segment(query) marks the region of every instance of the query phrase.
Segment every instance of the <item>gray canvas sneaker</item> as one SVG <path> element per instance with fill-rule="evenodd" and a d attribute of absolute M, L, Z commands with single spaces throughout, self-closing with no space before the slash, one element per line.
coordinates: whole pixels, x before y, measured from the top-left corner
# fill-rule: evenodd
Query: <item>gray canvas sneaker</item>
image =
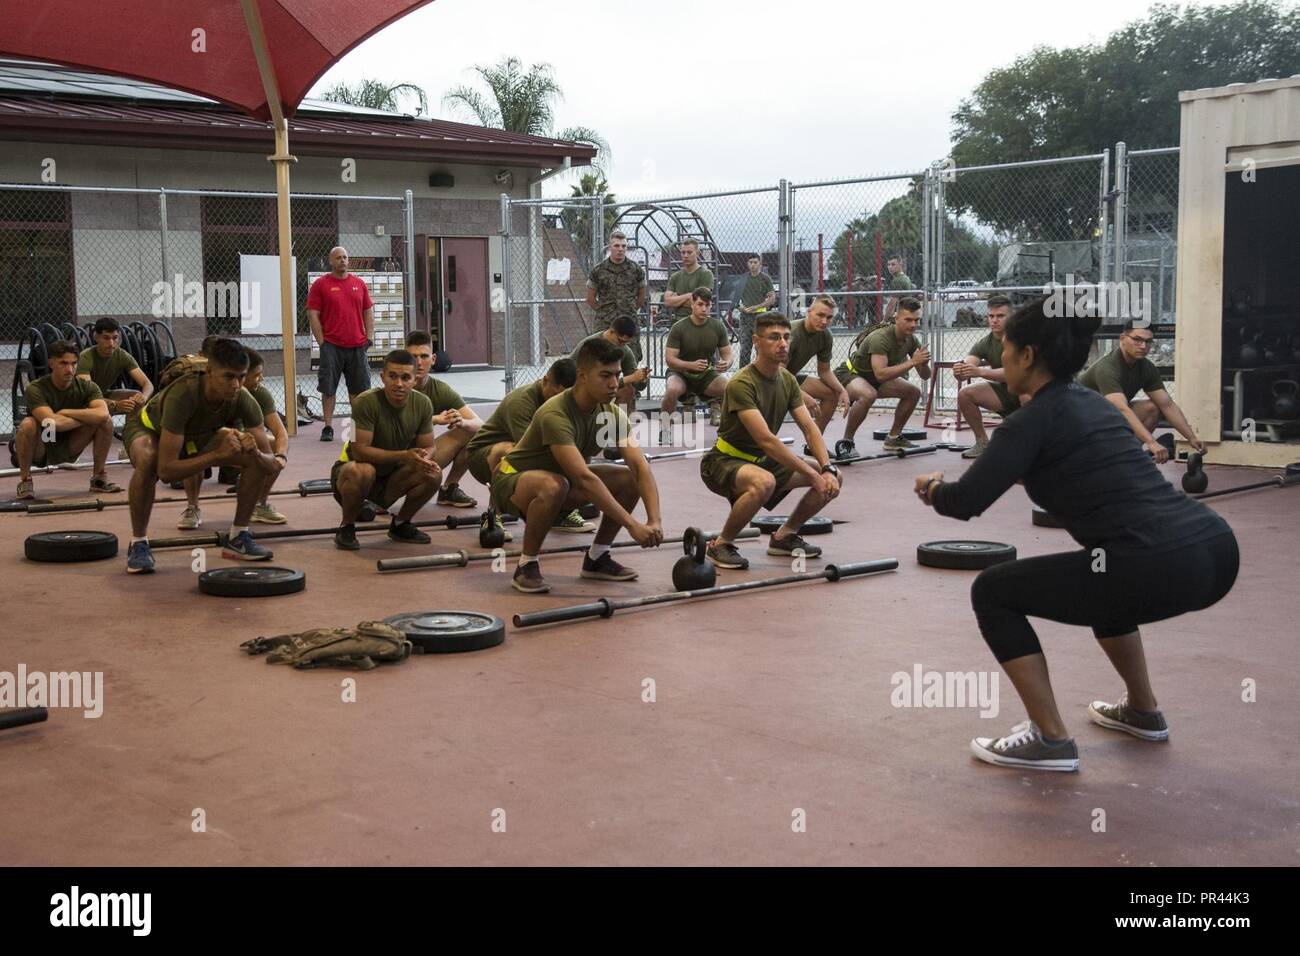
<path fill-rule="evenodd" d="M 1001 766 L 1053 771 L 1077 771 L 1079 765 L 1077 747 L 1073 739 L 1049 743 L 1044 740 L 1041 732 L 1032 721 L 1026 720 L 1014 726 L 1008 735 L 1000 738 L 977 737 L 971 740 L 971 749 L 974 756 L 985 762 Z"/>
<path fill-rule="evenodd" d="M 1167 724 L 1160 710 L 1152 712 L 1139 712 L 1129 705 L 1126 694 L 1113 704 L 1098 700 L 1092 701 L 1087 709 L 1091 720 L 1100 726 L 1124 732 L 1144 740 L 1157 741 L 1167 741 L 1169 736 Z"/>

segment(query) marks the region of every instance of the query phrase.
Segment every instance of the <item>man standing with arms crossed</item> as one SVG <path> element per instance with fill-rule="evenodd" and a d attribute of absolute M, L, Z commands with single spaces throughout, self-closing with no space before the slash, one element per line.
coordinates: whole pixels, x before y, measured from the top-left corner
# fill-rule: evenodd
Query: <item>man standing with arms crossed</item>
<path fill-rule="evenodd" d="M 748 276 L 740 296 L 740 310 L 741 316 L 738 340 L 740 347 L 739 367 L 743 369 L 750 361 L 755 316 L 773 306 L 776 300 L 776 295 L 773 283 L 769 275 L 761 271 L 761 258 L 757 255 L 752 255 L 747 258 Z"/>
<path fill-rule="evenodd" d="M 307 301 L 309 322 L 312 334 L 320 348 L 318 385 L 322 400 L 324 424 L 319 440 L 327 442 L 334 440 L 332 421 L 340 376 L 345 379 L 350 402 L 371 387 L 367 351 L 373 339 L 373 305 L 367 285 L 358 277 L 348 272 L 348 255 L 345 247 L 337 246 L 330 250 L 331 274 L 319 277 L 310 288 Z"/>

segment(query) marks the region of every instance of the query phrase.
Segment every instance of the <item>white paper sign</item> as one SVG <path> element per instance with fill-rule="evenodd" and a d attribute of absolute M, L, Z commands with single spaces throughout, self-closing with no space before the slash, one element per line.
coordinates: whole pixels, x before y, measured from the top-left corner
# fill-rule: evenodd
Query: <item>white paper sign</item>
<path fill-rule="evenodd" d="M 280 260 L 278 256 L 252 255 L 240 254 L 240 307 L 241 335 L 281 335 L 283 331 L 280 303 Z M 296 282 L 291 287 L 291 307 L 296 317 Z M 296 276 L 296 256 L 291 261 L 291 275 Z"/>

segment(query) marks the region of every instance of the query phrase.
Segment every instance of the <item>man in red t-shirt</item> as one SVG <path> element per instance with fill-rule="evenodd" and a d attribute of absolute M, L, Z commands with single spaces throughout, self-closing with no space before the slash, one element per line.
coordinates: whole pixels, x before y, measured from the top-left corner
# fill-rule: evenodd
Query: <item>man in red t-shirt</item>
<path fill-rule="evenodd" d="M 372 385 L 366 353 L 373 340 L 373 304 L 366 284 L 359 278 L 348 273 L 348 253 L 342 246 L 336 246 L 330 252 L 331 274 L 322 276 L 313 282 L 307 298 L 308 316 L 312 334 L 320 348 L 318 386 L 322 399 L 324 422 L 320 441 L 333 441 L 332 419 L 339 379 L 344 376 L 351 403 Z"/>

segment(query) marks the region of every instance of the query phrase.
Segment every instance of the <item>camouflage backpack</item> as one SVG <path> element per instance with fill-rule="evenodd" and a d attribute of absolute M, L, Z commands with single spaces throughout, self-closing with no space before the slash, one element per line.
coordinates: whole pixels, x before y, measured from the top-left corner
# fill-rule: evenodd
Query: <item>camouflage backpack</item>
<path fill-rule="evenodd" d="M 289 663 L 299 670 L 323 666 L 339 666 L 367 670 L 375 668 L 378 662 L 402 662 L 410 656 L 413 646 L 403 633 L 382 622 L 364 621 L 353 627 L 316 628 L 297 633 L 255 638 L 240 644 L 241 649 L 254 656 L 267 652 L 266 663 Z"/>
<path fill-rule="evenodd" d="M 158 387 L 160 391 L 175 381 L 205 372 L 208 360 L 206 356 L 193 354 L 186 354 L 177 357 L 168 363 L 161 372 Z"/>

